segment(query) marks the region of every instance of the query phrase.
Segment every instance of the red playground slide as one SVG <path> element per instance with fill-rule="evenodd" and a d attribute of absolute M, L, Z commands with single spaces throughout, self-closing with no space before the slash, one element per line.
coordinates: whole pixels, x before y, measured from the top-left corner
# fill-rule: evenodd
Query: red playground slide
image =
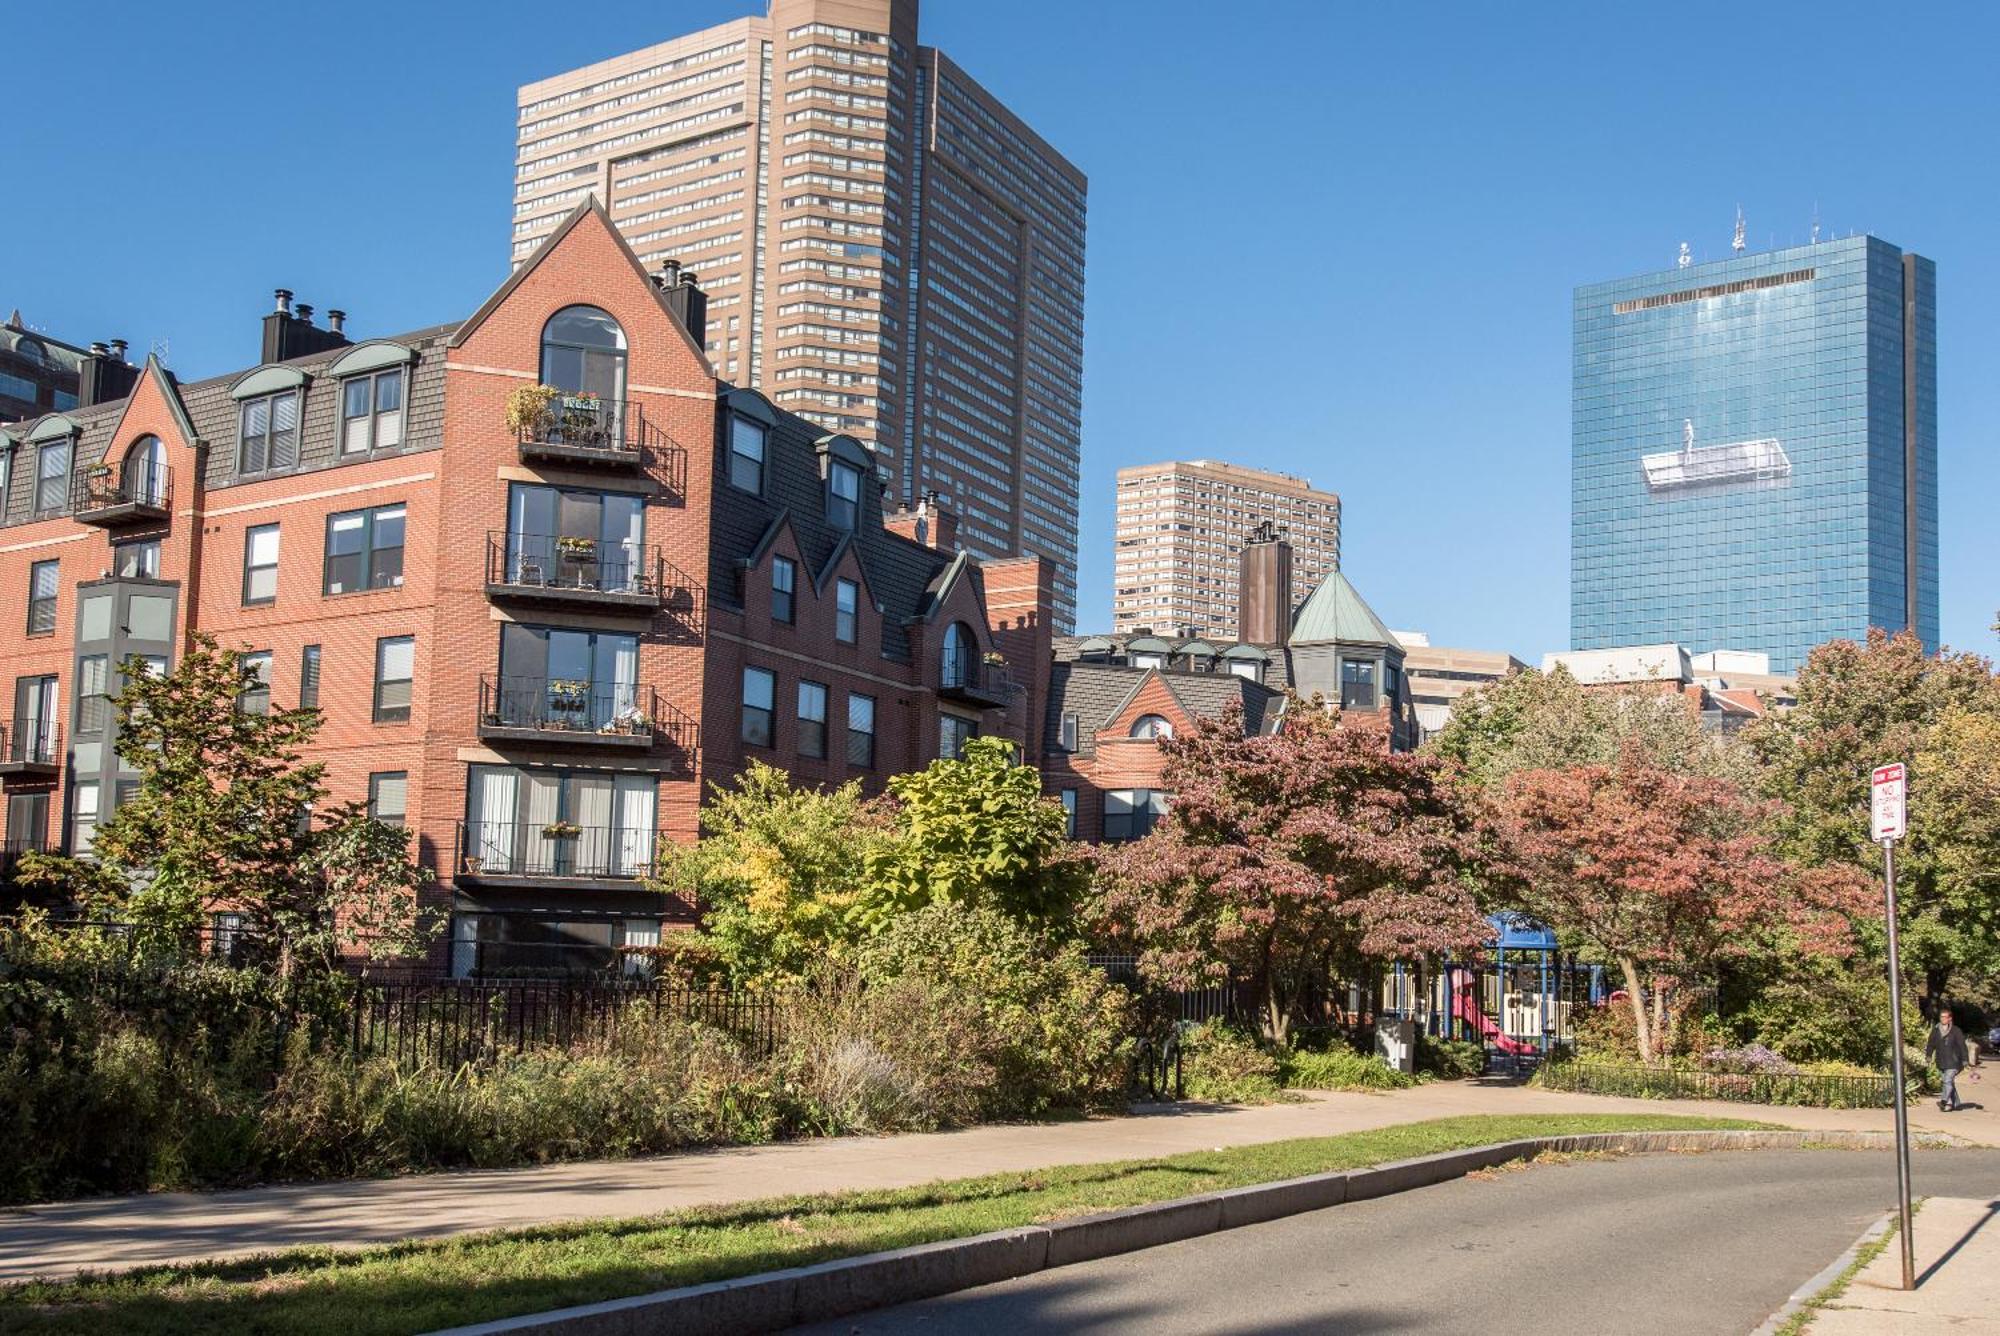
<path fill-rule="evenodd" d="M 1471 978 L 1459 973 L 1456 985 L 1456 1000 L 1458 1014 L 1473 1026 L 1478 1033 L 1502 1052 L 1511 1055 L 1528 1055 L 1537 1052 L 1535 1045 L 1507 1036 L 1498 1024 L 1483 1012 L 1475 1000 Z"/>

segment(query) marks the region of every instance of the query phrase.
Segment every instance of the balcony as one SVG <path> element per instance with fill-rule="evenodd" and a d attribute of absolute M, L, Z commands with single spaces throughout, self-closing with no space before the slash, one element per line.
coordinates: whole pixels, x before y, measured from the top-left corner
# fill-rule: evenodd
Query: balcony
<path fill-rule="evenodd" d="M 0 721 L 0 776 L 52 778 L 58 773 L 64 752 L 61 726 L 50 719 L 31 719 L 19 721 Z"/>
<path fill-rule="evenodd" d="M 517 429 L 519 456 L 525 462 L 548 462 L 634 469 L 643 466 L 643 416 L 639 405 L 630 401 L 601 399 L 593 396 L 559 395 L 540 413 Z"/>
<path fill-rule="evenodd" d="M 639 881 L 650 874 L 657 832 L 651 828 L 619 828 L 565 823 L 496 822 L 479 820 L 457 822 L 454 863 L 454 881 L 463 886 L 629 891 L 639 889 Z"/>
<path fill-rule="evenodd" d="M 10 885 L 16 882 L 23 858 L 30 853 L 55 854 L 61 851 L 46 840 L 10 840 L 0 842 L 0 884 Z"/>
<path fill-rule="evenodd" d="M 655 721 L 662 706 L 656 692 L 644 686 L 597 683 L 581 679 L 502 676 L 480 678 L 479 737 L 490 742 L 536 742 L 643 751 L 655 744 Z"/>
<path fill-rule="evenodd" d="M 488 597 L 549 606 L 586 607 L 598 610 L 650 615 L 664 608 L 694 602 L 694 583 L 661 557 L 658 547 L 639 544 L 609 544 L 583 537 L 488 531 L 486 583 Z"/>
<path fill-rule="evenodd" d="M 72 481 L 70 513 L 80 522 L 106 528 L 166 520 L 170 513 L 172 490 L 171 466 L 138 456 L 118 466 L 97 465 L 78 471 Z"/>
<path fill-rule="evenodd" d="M 943 665 L 939 685 L 939 694 L 942 698 L 983 709 L 1005 707 L 1008 699 L 1009 683 L 1003 666 L 986 664 L 977 659 L 963 658 L 955 660 L 947 657 Z"/>

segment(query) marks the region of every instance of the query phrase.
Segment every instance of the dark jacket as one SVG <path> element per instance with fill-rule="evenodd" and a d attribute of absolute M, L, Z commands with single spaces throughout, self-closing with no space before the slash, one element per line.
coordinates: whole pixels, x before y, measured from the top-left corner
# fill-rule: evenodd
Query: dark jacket
<path fill-rule="evenodd" d="M 1968 1066 L 1968 1053 L 1966 1040 L 1961 1030 L 1955 1024 L 1942 1031 L 1933 1026 L 1929 1033 L 1924 1052 L 1926 1058 L 1934 1061 L 1940 1070 L 1960 1070 Z"/>

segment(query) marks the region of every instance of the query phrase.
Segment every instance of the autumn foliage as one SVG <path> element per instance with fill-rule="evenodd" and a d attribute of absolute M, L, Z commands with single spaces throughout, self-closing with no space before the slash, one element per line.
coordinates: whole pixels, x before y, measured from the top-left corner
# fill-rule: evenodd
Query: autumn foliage
<path fill-rule="evenodd" d="M 1439 760 L 1388 752 L 1379 733 L 1340 727 L 1336 716 L 1309 702 L 1293 702 L 1280 733 L 1244 737 L 1240 714 L 1231 711 L 1165 743 L 1165 784 L 1175 795 L 1165 821 L 1146 839 L 1105 853 L 1095 914 L 1099 940 L 1135 951 L 1143 977 L 1180 988 L 1232 977 L 1256 990 L 1267 1037 L 1282 1042 L 1311 992 L 1331 979 L 1360 978 L 1370 963 L 1430 956 L 1479 944 L 1489 931 L 1475 904 L 1468 875 L 1479 848 L 1474 823 Z"/>
<path fill-rule="evenodd" d="M 1523 771 L 1507 777 L 1493 803 L 1495 824 L 1524 909 L 1601 954 L 1620 970 L 1634 1015 L 1640 1058 L 1656 1057 L 1658 1034 L 1674 985 L 1707 977 L 1723 959 L 1787 946 L 1810 953 L 1843 952 L 1849 947 L 1849 918 L 1867 908 L 1868 884 L 1850 868 L 1806 868 L 1787 863 L 1774 850 L 1772 830 L 1780 805 L 1756 800 L 1728 780 L 1669 770 L 1631 749 L 1615 764 Z"/>

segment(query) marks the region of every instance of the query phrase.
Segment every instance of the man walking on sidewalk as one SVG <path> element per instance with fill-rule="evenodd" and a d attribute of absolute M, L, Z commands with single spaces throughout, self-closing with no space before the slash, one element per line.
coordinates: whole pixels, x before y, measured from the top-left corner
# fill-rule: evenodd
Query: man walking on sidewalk
<path fill-rule="evenodd" d="M 1942 1111 L 1956 1111 L 1962 1107 L 1956 1088 L 1956 1077 L 1968 1064 L 1968 1050 L 1964 1035 L 1953 1022 L 1953 1013 L 1947 1008 L 1940 1010 L 1936 1027 L 1929 1033 L 1924 1052 L 1926 1059 L 1933 1061 L 1939 1069 L 1942 1077 L 1942 1094 L 1938 1105 Z"/>

